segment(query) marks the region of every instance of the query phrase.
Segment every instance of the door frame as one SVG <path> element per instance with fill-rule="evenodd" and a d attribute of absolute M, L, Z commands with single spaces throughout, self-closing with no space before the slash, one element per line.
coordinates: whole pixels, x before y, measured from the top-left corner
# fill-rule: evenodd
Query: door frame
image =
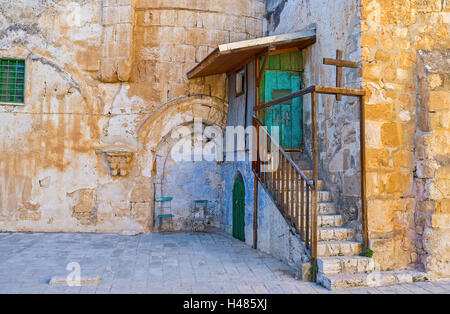
<path fill-rule="evenodd" d="M 232 204 L 232 233 L 233 237 L 245 243 L 245 185 L 242 177 L 239 173 L 234 179 L 233 183 Z M 238 192 L 235 190 L 239 188 L 239 184 L 242 189 L 241 193 L 239 193 L 243 196 L 239 199 L 235 199 L 236 195 Z M 237 202 L 243 202 L 238 206 Z M 238 209 L 241 212 L 237 212 Z"/>

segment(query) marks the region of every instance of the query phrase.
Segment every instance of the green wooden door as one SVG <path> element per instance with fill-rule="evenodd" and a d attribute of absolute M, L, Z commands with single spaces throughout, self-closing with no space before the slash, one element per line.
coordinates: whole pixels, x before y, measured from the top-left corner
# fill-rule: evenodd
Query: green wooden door
<path fill-rule="evenodd" d="M 245 242 L 245 219 L 244 221 L 245 215 L 245 188 L 244 184 L 240 179 L 236 179 L 234 183 L 233 194 L 233 236 L 235 238 Z"/>
<path fill-rule="evenodd" d="M 299 150 L 303 139 L 302 120 L 302 98 L 298 97 L 287 102 L 264 109 L 263 117 L 264 123 L 268 128 L 269 132 L 271 126 L 278 126 L 280 129 L 280 145 L 286 150 Z M 291 72 L 273 71 L 265 71 L 265 100 L 266 102 L 294 92 L 300 90 L 300 76 Z"/>

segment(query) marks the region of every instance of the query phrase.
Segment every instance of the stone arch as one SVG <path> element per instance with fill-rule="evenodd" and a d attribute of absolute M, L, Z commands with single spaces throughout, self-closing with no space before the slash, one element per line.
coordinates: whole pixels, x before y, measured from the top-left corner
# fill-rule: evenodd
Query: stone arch
<path fill-rule="evenodd" d="M 152 181 L 155 198 L 166 197 L 172 197 L 171 209 L 170 213 L 174 215 L 173 221 L 175 230 L 189 230 L 192 225 L 192 217 L 200 216 L 197 218 L 206 218 L 208 224 L 218 226 L 219 222 L 220 195 L 222 188 L 222 181 L 220 165 L 215 161 L 191 159 L 187 160 L 177 160 L 173 150 L 179 149 L 183 145 L 177 145 L 184 142 L 190 144 L 193 149 L 195 141 L 200 141 L 204 144 L 210 141 L 209 137 L 205 136 L 204 129 L 211 126 L 219 127 L 210 121 L 203 121 L 201 129 L 194 127 L 194 122 L 188 122 L 174 128 L 173 130 L 184 128 L 182 137 L 173 138 L 171 134 L 167 135 L 159 144 L 156 149 L 153 161 Z M 155 217 L 154 224 L 154 231 L 158 226 L 158 215 L 167 213 L 156 205 L 153 208 L 152 216 Z M 200 214 L 194 210 L 194 200 L 207 200 L 208 202 Z M 184 157 L 192 157 L 191 152 Z"/>
<path fill-rule="evenodd" d="M 235 180 L 237 179 L 242 181 L 243 182 L 244 182 L 244 178 L 241 172 L 239 170 L 235 173 L 234 180 Z"/>
<path fill-rule="evenodd" d="M 201 119 L 212 125 L 216 125 L 223 129 L 225 128 L 228 105 L 221 99 L 214 97 L 202 95 L 188 96 L 179 98 L 164 105 L 160 108 L 146 117 L 138 129 L 138 139 L 139 151 L 137 157 L 139 170 L 142 176 L 151 177 L 151 165 L 153 165 L 153 159 L 158 146 L 170 133 L 175 128 L 181 125 L 193 122 L 196 119 Z"/>
<path fill-rule="evenodd" d="M 150 182 L 152 192 L 155 196 L 159 196 L 158 187 L 153 183 L 158 183 L 161 174 L 166 172 L 162 169 L 170 153 L 170 150 L 176 141 L 171 138 L 171 132 L 178 127 L 193 125 L 195 119 L 201 119 L 204 124 L 210 126 L 217 126 L 224 130 L 226 123 L 226 118 L 228 106 L 224 101 L 218 98 L 204 95 L 189 96 L 182 97 L 167 103 L 154 112 L 145 117 L 138 129 L 138 149 L 136 157 L 136 161 L 138 176 L 146 182 Z M 155 204 L 151 205 L 153 221 L 157 220 Z M 156 164 L 156 169 L 154 169 L 155 162 L 159 160 Z M 153 196 L 151 202 L 153 203 Z"/>

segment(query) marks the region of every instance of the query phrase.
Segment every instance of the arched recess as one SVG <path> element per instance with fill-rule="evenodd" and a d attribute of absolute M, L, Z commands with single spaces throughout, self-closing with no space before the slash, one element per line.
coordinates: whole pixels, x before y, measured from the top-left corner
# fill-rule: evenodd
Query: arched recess
<path fill-rule="evenodd" d="M 151 178 L 153 194 L 157 197 L 168 196 L 173 197 L 172 206 L 175 214 L 174 225 L 176 229 L 183 229 L 188 227 L 187 221 L 190 215 L 189 211 L 194 199 L 207 199 L 219 185 L 220 177 L 217 164 L 204 161 L 193 163 L 175 164 L 170 152 L 179 139 L 172 139 L 172 132 L 181 127 L 186 127 L 192 131 L 186 136 L 195 137 L 199 134 L 194 134 L 194 122 L 201 118 L 203 124 L 202 133 L 205 126 L 213 126 L 222 130 L 225 128 L 228 105 L 222 100 L 208 96 L 191 96 L 181 98 L 167 104 L 147 117 L 138 130 L 139 148 L 137 155 L 137 164 L 139 173 L 141 177 Z M 153 221 L 157 221 L 158 212 L 153 203 L 152 207 Z M 217 200 L 209 203 L 210 210 L 214 210 Z M 207 173 L 212 173 L 208 178 Z"/>
<path fill-rule="evenodd" d="M 209 149 L 194 155 L 194 147 L 201 143 L 204 148 L 207 143 L 214 143 L 212 139 L 205 136 L 204 128 L 212 127 L 220 133 L 222 128 L 205 121 L 201 128 L 193 123 L 186 123 L 177 127 L 173 130 L 175 134 L 183 133 L 181 137 L 174 138 L 171 133 L 161 141 L 156 150 L 153 166 L 152 181 L 155 198 L 166 197 L 172 197 L 170 212 L 161 209 L 157 206 L 153 206 L 154 230 L 158 229 L 158 214 L 173 214 L 174 228 L 178 230 L 189 230 L 192 225 L 192 218 L 206 218 L 208 224 L 219 227 L 219 212 L 221 195 L 223 188 L 220 164 L 215 160 L 215 151 Z M 206 206 L 199 211 L 194 206 L 195 200 L 207 200 Z M 181 150 L 188 153 L 184 155 L 179 154 Z"/>
<path fill-rule="evenodd" d="M 139 149 L 137 157 L 139 170 L 140 174 L 145 177 L 151 177 L 151 173 L 154 155 L 159 144 L 163 139 L 167 137 L 174 128 L 181 125 L 192 122 L 196 119 L 201 119 L 224 129 L 226 125 L 226 118 L 228 110 L 228 105 L 221 99 L 214 97 L 202 95 L 188 96 L 179 98 L 166 104 L 156 111 L 148 115 L 138 129 L 138 133 Z"/>

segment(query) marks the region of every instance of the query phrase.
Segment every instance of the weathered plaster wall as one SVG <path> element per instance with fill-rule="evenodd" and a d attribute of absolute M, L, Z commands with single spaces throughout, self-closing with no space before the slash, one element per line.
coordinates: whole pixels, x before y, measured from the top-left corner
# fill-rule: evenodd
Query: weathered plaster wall
<path fill-rule="evenodd" d="M 267 10 L 270 17 L 265 22 L 265 32 L 270 35 L 297 31 L 315 27 L 317 35 L 317 42 L 303 51 L 304 69 L 303 77 L 304 86 L 315 85 L 336 86 L 336 72 L 335 67 L 323 65 L 323 57 L 335 58 L 337 49 L 343 50 L 344 59 L 361 62 L 360 31 L 360 1 L 348 0 L 268 0 Z M 356 98 L 343 97 L 342 101 L 336 101 L 335 96 L 318 96 L 318 107 L 319 159 L 320 167 L 319 176 L 325 180 L 326 186 L 331 192 L 347 222 L 356 228 L 360 228 L 360 171 L 359 142 L 359 102 Z M 311 154 L 311 102 L 309 96 L 303 97 L 304 107 L 303 117 L 306 153 Z M 361 69 L 343 69 L 343 83 L 346 88 L 361 88 Z"/>
<path fill-rule="evenodd" d="M 258 184 L 258 205 L 259 209 L 258 216 L 258 249 L 271 255 L 276 257 L 297 269 L 299 273 L 303 264 L 310 261 L 310 255 L 304 244 L 280 212 L 272 199 L 261 185 L 262 184 Z"/>
<path fill-rule="evenodd" d="M 224 188 L 223 193 L 223 204 L 222 209 L 223 215 L 221 218 L 221 228 L 232 235 L 233 207 L 233 191 L 234 181 L 238 174 L 242 176 L 245 187 L 245 216 L 244 220 L 245 224 L 245 241 L 249 246 L 253 246 L 253 204 L 254 198 L 253 194 L 254 188 L 254 175 L 252 171 L 251 166 L 248 162 L 243 161 L 239 162 L 225 162 L 222 167 L 223 183 Z"/>
<path fill-rule="evenodd" d="M 429 66 L 419 55 L 442 54 L 440 67 L 445 68 L 448 63 L 450 2 L 446 1 L 431 1 L 410 0 L 394 1 L 362 0 L 362 50 L 364 87 L 367 91 L 367 169 L 369 230 L 375 260 L 382 269 L 397 269 L 417 265 L 429 270 L 431 275 L 448 276 L 448 232 L 449 224 L 445 201 L 448 197 L 448 182 L 444 175 L 449 151 L 448 107 L 448 74 L 434 72 Z"/>
<path fill-rule="evenodd" d="M 117 231 L 125 229 L 150 230 L 153 191 L 151 173 L 154 155 L 160 142 L 172 129 L 197 117 L 223 127 L 227 110 L 225 76 L 218 76 L 189 82 L 184 74 L 215 46 L 225 42 L 261 36 L 264 4 L 258 0 L 214 1 L 129 0 L 117 1 L 74 0 L 32 0 L 12 1 L 2 0 L 0 4 L 0 57 L 23 58 L 27 60 L 26 100 L 23 106 L 0 105 L 0 173 L 0 230 L 53 231 Z"/>
<path fill-rule="evenodd" d="M 192 217 L 207 218 L 206 225 L 219 227 L 219 220 L 221 209 L 222 194 L 223 188 L 220 164 L 215 161 L 216 153 L 212 146 L 216 142 L 206 136 L 205 127 L 212 128 L 218 131 L 222 132 L 220 127 L 203 125 L 195 126 L 192 122 L 181 126 L 161 142 L 156 151 L 156 171 L 153 175 L 153 182 L 155 189 L 155 198 L 172 197 L 170 214 L 174 215 L 173 221 L 175 230 L 192 230 Z M 194 204 L 195 200 L 207 200 L 208 202 L 205 209 L 199 212 L 195 211 Z M 159 227 L 158 215 L 170 213 L 156 205 L 154 213 L 155 221 L 155 227 Z M 203 155 L 196 153 L 195 147 L 204 147 Z M 190 150 L 187 155 L 184 150 Z M 182 159 L 189 156 L 189 160 Z"/>
<path fill-rule="evenodd" d="M 309 254 L 301 241 L 291 230 L 288 224 L 270 197 L 262 186 L 258 183 L 258 249 L 275 257 L 290 265 L 300 271 L 301 265 L 309 261 Z M 249 162 L 224 162 L 222 170 L 224 180 L 223 205 L 223 216 L 221 219 L 221 227 L 227 232 L 232 233 L 233 209 L 233 193 L 232 195 L 234 181 L 238 173 L 242 176 L 245 186 L 245 242 L 249 245 L 253 245 L 253 214 L 254 198 L 253 194 L 254 188 L 254 175 Z"/>

